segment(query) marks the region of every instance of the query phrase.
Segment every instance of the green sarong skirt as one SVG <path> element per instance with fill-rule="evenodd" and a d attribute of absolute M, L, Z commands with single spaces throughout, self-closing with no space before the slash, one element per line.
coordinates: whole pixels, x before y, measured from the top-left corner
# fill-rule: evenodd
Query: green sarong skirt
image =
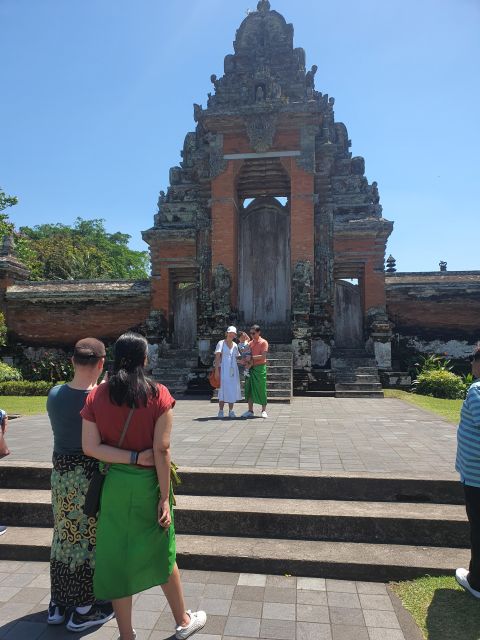
<path fill-rule="evenodd" d="M 173 570 L 176 559 L 176 553 L 172 491 L 170 492 L 171 526 L 165 530 L 158 523 L 159 490 L 157 476 L 154 469 L 145 469 L 123 464 L 112 464 L 104 482 L 97 528 L 97 540 L 94 579 L 94 592 L 97 599 L 109 600 L 129 596 L 167 582 Z"/>
<path fill-rule="evenodd" d="M 250 369 L 250 375 L 245 378 L 245 398 L 252 401 L 255 404 L 259 404 L 265 406 L 267 403 L 267 368 L 265 363 L 261 365 L 256 365 Z"/>

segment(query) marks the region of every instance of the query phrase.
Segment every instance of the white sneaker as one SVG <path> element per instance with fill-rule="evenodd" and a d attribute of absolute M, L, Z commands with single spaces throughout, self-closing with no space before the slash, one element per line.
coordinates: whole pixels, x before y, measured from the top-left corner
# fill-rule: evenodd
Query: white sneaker
<path fill-rule="evenodd" d="M 266 411 L 264 410 L 263 412 L 262 410 L 261 417 L 265 419 L 268 418 L 268 415 Z"/>
<path fill-rule="evenodd" d="M 137 635 L 135 630 L 133 628 L 133 636 L 134 640 L 137 638 Z M 122 640 L 121 636 L 118 636 L 118 640 Z"/>
<path fill-rule="evenodd" d="M 236 415 L 234 411 L 230 409 L 228 417 L 231 418 L 236 418 Z"/>
<path fill-rule="evenodd" d="M 217 418 L 224 418 L 224 412 L 223 410 L 219 410 L 217 416 Z"/>
<path fill-rule="evenodd" d="M 47 624 L 52 625 L 59 625 L 64 623 L 66 615 L 66 607 L 58 605 L 54 602 L 50 601 L 48 608 Z"/>
<path fill-rule="evenodd" d="M 188 609 L 187 612 L 190 617 L 190 623 L 185 627 L 177 626 L 175 636 L 179 640 L 184 640 L 205 626 L 207 618 L 206 613 L 203 611 L 192 612 Z"/>
<path fill-rule="evenodd" d="M 247 419 L 245 418 L 250 418 L 254 417 L 254 416 L 253 412 L 252 412 L 248 410 L 241 415 L 241 418 Z"/>
<path fill-rule="evenodd" d="M 468 581 L 468 577 L 469 573 L 465 568 L 459 568 L 456 570 L 455 577 L 457 582 L 461 586 L 466 590 L 470 592 L 473 596 L 480 599 L 480 591 L 473 589 L 470 585 Z"/>

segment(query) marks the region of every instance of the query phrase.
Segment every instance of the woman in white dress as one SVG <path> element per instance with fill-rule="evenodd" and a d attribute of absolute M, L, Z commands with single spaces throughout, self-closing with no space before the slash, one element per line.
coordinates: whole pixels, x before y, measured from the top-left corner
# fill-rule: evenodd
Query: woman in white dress
<path fill-rule="evenodd" d="M 240 357 L 238 347 L 234 340 L 238 334 L 235 326 L 228 326 L 225 339 L 218 342 L 215 351 L 215 362 L 216 378 L 220 377 L 220 386 L 218 394 L 219 402 L 219 407 L 218 418 L 224 418 L 224 406 L 227 402 L 229 406 L 228 418 L 236 418 L 233 408 L 235 402 L 241 400 L 240 378 L 237 361 Z"/>

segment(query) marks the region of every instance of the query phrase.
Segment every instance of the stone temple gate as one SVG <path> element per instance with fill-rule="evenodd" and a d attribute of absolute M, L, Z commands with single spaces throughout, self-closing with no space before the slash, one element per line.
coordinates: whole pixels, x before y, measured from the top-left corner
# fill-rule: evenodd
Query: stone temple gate
<path fill-rule="evenodd" d="M 298 387 L 328 381 L 330 373 L 342 381 L 342 372 L 363 367 L 389 368 L 391 327 L 386 314 L 384 263 L 386 243 L 394 225 L 383 218 L 376 181 L 368 184 L 363 157 L 351 157 L 347 127 L 334 118 L 334 98 L 315 90 L 316 65 L 307 70 L 304 50 L 293 46 L 293 27 L 264 0 L 247 16 L 236 33 L 234 53 L 225 56 L 223 77 L 210 76 L 213 87 L 205 108 L 194 104 L 195 131 L 186 134 L 181 165 L 170 169 L 170 187 L 160 194 L 154 226 L 142 235 L 150 247 L 152 267 L 152 320 L 160 337 L 180 349 L 196 349 L 207 360 L 214 342 L 232 322 L 245 329 L 257 321 L 270 341 L 290 346 Z M 344 376 L 344 382 L 356 382 Z"/>

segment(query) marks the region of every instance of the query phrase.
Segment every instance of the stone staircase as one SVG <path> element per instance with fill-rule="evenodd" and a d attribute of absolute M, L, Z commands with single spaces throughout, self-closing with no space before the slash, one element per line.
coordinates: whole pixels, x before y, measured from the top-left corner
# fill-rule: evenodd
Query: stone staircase
<path fill-rule="evenodd" d="M 337 348 L 332 352 L 331 365 L 335 373 L 335 397 L 350 398 L 362 397 L 379 398 L 383 398 L 384 394 L 378 373 L 378 368 L 374 357 L 368 354 L 362 349 L 343 349 Z"/>
<path fill-rule="evenodd" d="M 177 556 L 181 568 L 299 575 L 356 580 L 383 581 L 410 579 L 417 576 L 451 574 L 457 566 L 465 566 L 469 558 L 469 529 L 462 500 L 462 489 L 459 481 L 422 478 L 395 478 L 390 475 L 345 473 L 337 476 L 319 472 L 275 470 L 190 469 L 182 468 L 176 512 Z M 49 489 L 50 467 L 49 463 L 7 464 L 0 466 L 0 521 L 9 527 L 7 534 L 0 538 L 0 559 L 32 561 L 49 559 L 52 530 L 52 514 Z"/>
<path fill-rule="evenodd" d="M 167 386 L 172 395 L 177 397 L 186 393 L 190 372 L 198 365 L 198 353 L 194 350 L 187 350 L 173 349 L 164 352 L 159 358 L 157 363 L 151 374 L 152 378 L 158 382 Z"/>
<path fill-rule="evenodd" d="M 267 399 L 269 403 L 290 403 L 293 395 L 293 356 L 291 344 L 269 344 L 269 351 L 267 367 Z M 245 379 L 242 373 L 240 375 L 242 396 L 244 396 Z M 218 390 L 214 390 L 212 398 L 212 402 L 218 402 Z"/>

